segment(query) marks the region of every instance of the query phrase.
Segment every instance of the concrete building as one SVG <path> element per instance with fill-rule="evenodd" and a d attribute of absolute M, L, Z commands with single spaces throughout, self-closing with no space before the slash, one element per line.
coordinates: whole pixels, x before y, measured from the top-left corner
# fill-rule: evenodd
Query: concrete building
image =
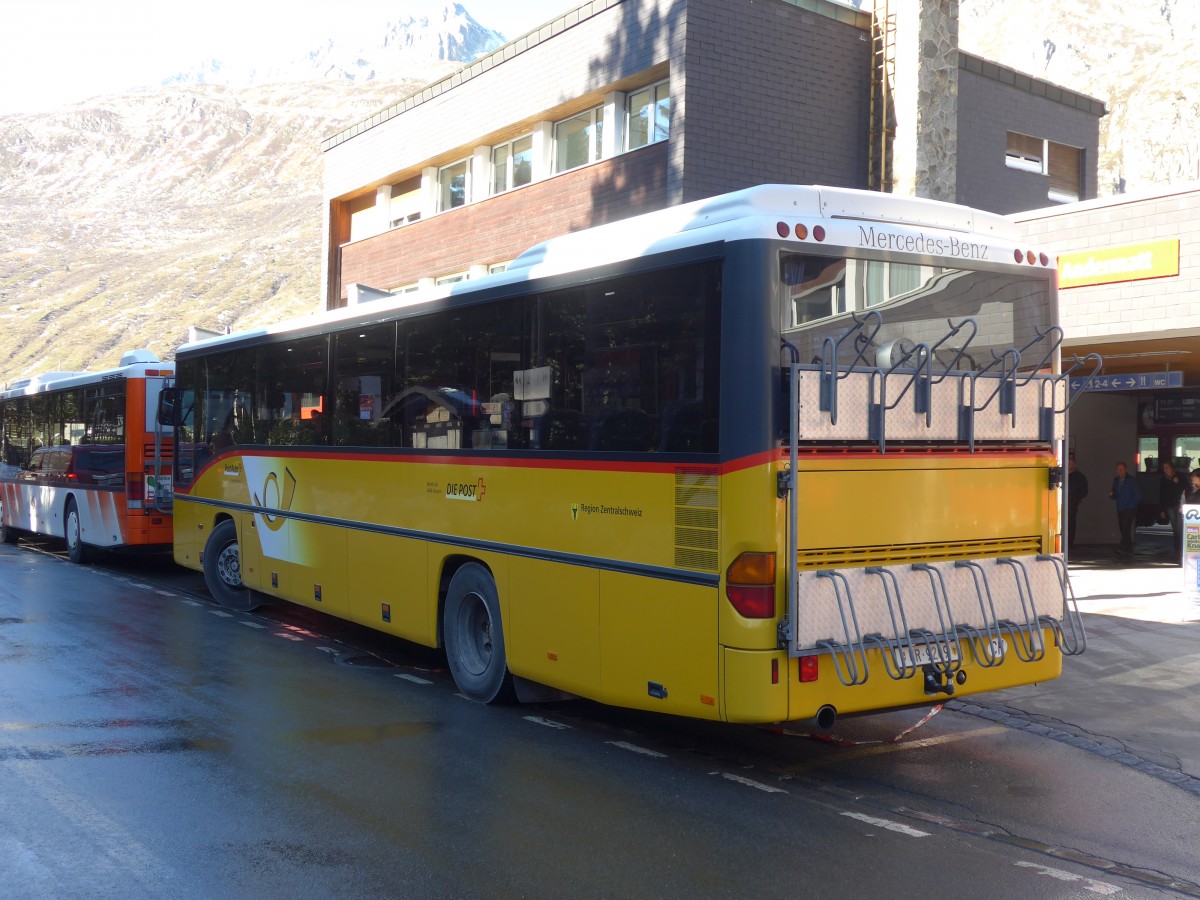
<path fill-rule="evenodd" d="M 1014 215 L 1033 243 L 1058 255 L 1061 318 L 1064 329 L 1064 364 L 1093 352 L 1104 357 L 1103 373 L 1072 407 L 1070 426 L 1079 466 L 1090 479 L 1090 492 L 1082 511 L 1079 540 L 1085 543 L 1111 543 L 1117 539 L 1116 523 L 1107 494 L 1117 460 L 1136 468 L 1143 493 L 1142 523 L 1159 519 L 1159 472 L 1164 459 L 1183 469 L 1200 468 L 1200 287 L 1200 183 L 1138 195 L 1126 195 L 1075 203 Z"/>
<path fill-rule="evenodd" d="M 959 202 L 1002 213 L 1094 197 L 1101 102 L 958 51 L 957 0 L 878 0 L 873 14 L 824 0 L 593 0 L 325 141 L 325 211 L 323 276 L 326 307 L 333 308 L 416 287 L 486 275 L 546 237 L 761 183 L 811 183 L 887 190 Z"/>

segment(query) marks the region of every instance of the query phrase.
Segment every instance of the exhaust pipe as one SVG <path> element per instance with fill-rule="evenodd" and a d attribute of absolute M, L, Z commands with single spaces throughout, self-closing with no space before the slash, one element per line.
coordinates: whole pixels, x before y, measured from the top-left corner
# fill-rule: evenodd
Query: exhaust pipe
<path fill-rule="evenodd" d="M 837 721 L 837 711 L 832 705 L 823 705 L 812 718 L 794 721 L 790 723 L 792 727 L 809 731 L 828 732 L 832 730 Z"/>

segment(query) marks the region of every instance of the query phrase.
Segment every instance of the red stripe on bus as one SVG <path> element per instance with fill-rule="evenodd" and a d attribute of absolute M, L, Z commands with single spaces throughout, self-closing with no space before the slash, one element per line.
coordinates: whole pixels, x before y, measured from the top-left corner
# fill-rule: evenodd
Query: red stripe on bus
<path fill-rule="evenodd" d="M 445 456 L 374 453 L 348 453 L 305 449 L 289 453 L 279 453 L 264 449 L 249 449 L 240 453 L 229 453 L 211 460 L 196 474 L 196 478 L 212 467 L 239 456 L 268 457 L 299 457 L 308 459 L 468 466 L 502 468 L 545 469 L 608 472 L 673 474 L 680 469 L 704 469 L 723 475 L 788 461 L 789 455 L 786 448 L 779 448 L 723 462 L 640 462 L 624 460 L 551 459 L 538 458 L 465 455 Z M 1051 454 L 1037 447 L 978 449 L 974 452 L 915 448 L 889 448 L 887 457 L 911 457 L 948 459 L 969 457 L 976 458 L 1021 455 L 1044 458 Z M 803 459 L 861 461 L 883 458 L 876 450 L 812 448 L 803 450 L 799 453 Z M 179 493 L 190 493 L 182 488 Z"/>

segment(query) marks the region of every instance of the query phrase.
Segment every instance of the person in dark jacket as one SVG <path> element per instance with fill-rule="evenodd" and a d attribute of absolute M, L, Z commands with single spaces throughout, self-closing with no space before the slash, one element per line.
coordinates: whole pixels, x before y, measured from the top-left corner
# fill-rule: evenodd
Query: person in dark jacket
<path fill-rule="evenodd" d="M 1174 466 L 1172 462 L 1164 461 L 1161 468 L 1159 493 L 1160 509 L 1171 525 L 1175 558 L 1178 558 L 1182 551 L 1182 523 L 1181 502 L 1188 485 L 1186 473 L 1179 472 Z"/>
<path fill-rule="evenodd" d="M 1088 493 L 1088 481 L 1084 473 L 1078 469 L 1075 455 L 1073 451 L 1069 454 L 1067 494 L 1068 506 L 1067 531 L 1068 551 L 1072 550 L 1075 544 L 1076 538 L 1079 506 Z"/>
<path fill-rule="evenodd" d="M 1182 502 L 1189 505 L 1200 505 L 1200 469 L 1196 469 L 1191 472 L 1188 479 L 1190 483 L 1188 488 L 1184 495 Z"/>
<path fill-rule="evenodd" d="M 1120 540 L 1117 552 L 1119 556 L 1131 556 L 1133 548 L 1133 532 L 1136 521 L 1137 509 L 1141 499 L 1141 492 L 1134 477 L 1129 474 L 1126 463 L 1119 461 L 1116 465 L 1116 474 L 1108 496 L 1115 501 L 1116 507 Z"/>

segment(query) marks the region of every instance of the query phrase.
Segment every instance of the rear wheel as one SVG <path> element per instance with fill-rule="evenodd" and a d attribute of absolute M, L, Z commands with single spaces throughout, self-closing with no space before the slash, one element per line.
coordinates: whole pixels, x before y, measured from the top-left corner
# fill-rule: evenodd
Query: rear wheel
<path fill-rule="evenodd" d="M 0 542 L 7 544 L 16 544 L 18 540 L 18 535 L 16 530 L 8 526 L 5 522 L 5 511 L 3 502 L 0 500 Z"/>
<path fill-rule="evenodd" d="M 471 699 L 486 703 L 511 701 L 514 697 L 512 676 L 507 666 L 497 589 L 490 573 L 481 564 L 469 563 L 460 568 L 451 579 L 444 608 L 444 636 L 448 663 L 456 684 L 463 695 Z"/>
<path fill-rule="evenodd" d="M 241 576 L 240 553 L 236 525 L 232 520 L 226 519 L 218 524 L 212 531 L 205 545 L 203 568 L 206 585 L 215 600 L 224 607 L 241 611 L 249 611 L 260 605 L 259 595 L 244 586 Z"/>
<path fill-rule="evenodd" d="M 67 547 L 68 557 L 73 563 L 82 564 L 88 560 L 89 552 L 81 537 L 81 521 L 76 502 L 73 498 L 67 500 L 65 511 L 65 539 Z"/>

